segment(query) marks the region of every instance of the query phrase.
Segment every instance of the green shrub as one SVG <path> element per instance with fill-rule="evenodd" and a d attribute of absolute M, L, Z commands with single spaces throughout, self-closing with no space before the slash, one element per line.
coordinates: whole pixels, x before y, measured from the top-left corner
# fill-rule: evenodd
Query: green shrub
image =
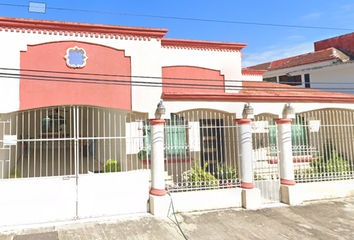
<path fill-rule="evenodd" d="M 108 159 L 105 164 L 105 172 L 120 172 L 120 163 L 117 161 L 113 159 Z"/>
<path fill-rule="evenodd" d="M 19 170 L 12 169 L 10 172 L 10 178 L 21 178 L 21 171 Z"/>
<path fill-rule="evenodd" d="M 183 178 L 186 182 L 186 186 L 193 187 L 217 187 L 219 184 L 219 180 L 212 175 L 211 173 L 206 170 L 207 168 L 207 164 L 205 164 L 204 168 L 201 168 L 197 163 L 194 167 L 187 171 L 183 173 Z"/>
<path fill-rule="evenodd" d="M 217 177 L 221 180 L 226 180 L 226 179 L 230 180 L 238 178 L 238 172 L 237 168 L 232 168 L 231 166 L 227 166 L 224 164 L 220 164 L 222 165 L 218 165 L 217 170 Z"/>
<path fill-rule="evenodd" d="M 317 161 L 312 162 L 311 165 L 314 169 L 314 172 L 317 173 L 323 174 L 325 176 L 330 176 L 335 174 L 333 173 L 341 173 L 350 171 L 350 164 L 343 158 L 342 158 L 336 150 L 332 149 L 331 151 L 326 151 L 324 155 L 320 157 Z"/>

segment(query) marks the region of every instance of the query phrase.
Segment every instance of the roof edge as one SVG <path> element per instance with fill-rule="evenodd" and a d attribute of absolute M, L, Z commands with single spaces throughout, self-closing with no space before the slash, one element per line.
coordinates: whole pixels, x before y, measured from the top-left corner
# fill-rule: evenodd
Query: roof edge
<path fill-rule="evenodd" d="M 161 40 L 161 45 L 165 47 L 171 46 L 175 47 L 192 48 L 214 49 L 224 49 L 235 50 L 239 51 L 248 45 L 249 44 L 239 43 L 222 42 L 212 41 L 191 40 L 181 39 L 176 39 L 164 38 L 162 39 Z"/>
<path fill-rule="evenodd" d="M 120 26 L 99 24 L 79 23 L 58 21 L 18 18 L 0 17 L 0 27 L 14 28 L 37 29 L 47 29 L 61 31 L 71 31 L 88 32 L 92 32 L 108 34 L 122 34 L 143 36 L 161 38 L 165 36 L 168 31 L 168 29 L 149 28 L 135 27 Z"/>
<path fill-rule="evenodd" d="M 340 97 L 336 96 L 316 95 L 311 96 L 285 95 L 278 96 L 269 94 L 252 95 L 248 94 L 239 94 L 225 93 L 221 94 L 209 93 L 201 94 L 179 93 L 163 93 L 162 96 L 163 100 L 176 101 L 215 101 L 252 102 L 301 102 L 324 103 L 354 103 L 354 94 L 352 98 L 347 96 Z"/>
<path fill-rule="evenodd" d="M 242 71 L 242 75 L 249 75 L 264 76 L 262 75 L 268 71 L 269 70 L 257 70 L 244 68 L 240 71 Z"/>

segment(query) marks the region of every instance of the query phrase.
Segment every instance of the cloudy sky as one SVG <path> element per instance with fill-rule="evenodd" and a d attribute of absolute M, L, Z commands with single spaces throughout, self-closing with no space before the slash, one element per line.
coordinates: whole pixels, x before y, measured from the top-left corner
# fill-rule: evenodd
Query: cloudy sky
<path fill-rule="evenodd" d="M 86 0 L 58 0 L 38 1 L 46 4 L 46 13 L 34 13 L 28 11 L 29 1 L 17 0 L 0 0 L 0 16 L 80 22 L 142 27 L 165 28 L 170 29 L 166 37 L 170 38 L 247 43 L 248 45 L 242 52 L 244 53 L 243 62 L 244 67 L 313 51 L 313 42 L 347 33 L 354 32 L 354 2 L 350 0 L 324 1 L 316 0 L 285 0 L 256 1 L 222 0 L 217 1 L 199 0 L 151 0 L 147 1 L 137 0 L 124 1 L 114 0 L 94 1 Z M 291 25 L 291 27 L 277 26 L 279 25 Z"/>

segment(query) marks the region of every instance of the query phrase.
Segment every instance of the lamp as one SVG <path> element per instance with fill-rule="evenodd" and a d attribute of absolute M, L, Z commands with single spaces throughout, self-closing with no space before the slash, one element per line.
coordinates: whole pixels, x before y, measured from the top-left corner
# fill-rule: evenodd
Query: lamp
<path fill-rule="evenodd" d="M 165 114 L 166 110 L 164 106 L 163 107 L 163 102 L 161 99 L 157 106 L 157 108 L 155 112 L 155 118 L 157 119 L 161 119 L 161 115 Z"/>
<path fill-rule="evenodd" d="M 245 119 L 249 119 L 254 118 L 254 111 L 250 104 L 251 103 L 246 103 L 244 106 L 244 108 L 242 114 L 242 118 Z"/>
<path fill-rule="evenodd" d="M 291 103 L 286 103 L 283 110 L 282 114 L 283 118 L 289 118 L 294 119 L 295 117 L 295 109 L 289 104 Z"/>

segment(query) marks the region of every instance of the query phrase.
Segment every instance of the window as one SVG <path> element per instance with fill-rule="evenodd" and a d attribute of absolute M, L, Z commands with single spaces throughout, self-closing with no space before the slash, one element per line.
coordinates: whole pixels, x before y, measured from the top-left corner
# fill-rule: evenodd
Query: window
<path fill-rule="evenodd" d="M 166 152 L 169 154 L 182 154 L 186 153 L 186 131 L 184 118 L 174 114 L 171 114 L 171 119 L 166 121 L 165 145 L 167 150 Z"/>
<path fill-rule="evenodd" d="M 185 154 L 186 152 L 186 130 L 184 118 L 179 116 L 175 114 L 171 114 L 171 118 L 170 120 L 166 120 L 165 127 L 165 144 L 166 150 L 164 151 L 168 154 Z M 151 143 L 150 131 L 151 127 L 150 128 L 150 124 L 147 120 L 144 127 L 144 131 L 143 135 L 147 137 L 144 140 L 144 146 L 149 146 Z M 147 149 L 148 154 L 150 154 L 150 149 Z"/>
<path fill-rule="evenodd" d="M 56 115 L 48 115 L 42 119 L 42 133 L 50 133 L 55 132 L 53 133 L 58 133 L 63 131 L 66 123 L 66 121 L 62 116 Z"/>
<path fill-rule="evenodd" d="M 302 85 L 302 80 L 301 75 L 289 76 L 291 75 L 281 75 L 283 76 L 279 76 L 279 82 L 282 84 L 286 84 L 294 86 L 298 85 Z"/>
<path fill-rule="evenodd" d="M 67 49 L 67 52 L 65 56 L 63 57 L 66 59 L 66 63 L 68 67 L 73 68 L 83 68 L 86 64 L 86 60 L 89 58 L 86 56 L 86 52 L 83 48 L 79 48 L 76 46 L 73 48 L 71 48 Z"/>
<path fill-rule="evenodd" d="M 305 79 L 305 88 L 310 88 L 311 87 L 310 84 L 310 74 L 306 74 L 304 75 Z"/>
<path fill-rule="evenodd" d="M 276 83 L 277 81 L 277 77 L 268 77 L 270 78 L 265 78 L 262 80 L 268 82 L 272 82 Z"/>
<path fill-rule="evenodd" d="M 301 117 L 297 117 L 296 121 L 292 121 L 291 124 L 291 139 L 293 151 L 293 155 L 294 154 L 294 150 L 308 145 L 308 140 L 305 122 L 305 119 Z M 269 125 L 269 138 L 271 149 L 271 154 L 276 155 L 277 153 L 276 148 L 277 150 L 277 134 L 276 125 L 274 122 L 270 122 Z"/>

